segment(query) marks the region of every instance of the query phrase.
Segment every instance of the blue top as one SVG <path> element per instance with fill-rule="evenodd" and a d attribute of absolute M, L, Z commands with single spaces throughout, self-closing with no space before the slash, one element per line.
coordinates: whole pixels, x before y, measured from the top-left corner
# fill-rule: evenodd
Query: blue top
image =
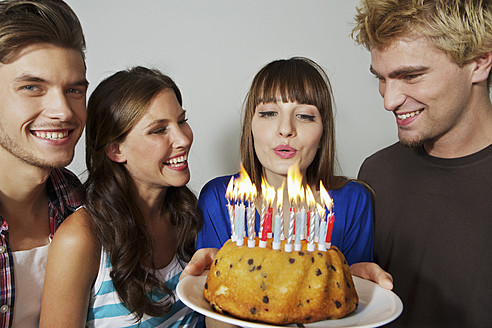
<path fill-rule="evenodd" d="M 374 231 L 372 203 L 371 196 L 365 187 L 355 181 L 350 181 L 338 190 L 330 190 L 329 193 L 334 203 L 335 220 L 332 237 L 332 244 L 338 247 L 344 255 L 349 265 L 359 262 L 373 262 Z M 204 225 L 197 238 L 197 249 L 210 247 L 219 248 L 230 238 L 231 229 L 227 207 L 227 200 L 225 196 L 227 185 L 230 181 L 231 175 L 216 178 L 208 182 L 201 190 L 198 205 L 203 213 Z M 258 234 L 260 223 L 260 215 L 256 211 L 255 230 Z"/>

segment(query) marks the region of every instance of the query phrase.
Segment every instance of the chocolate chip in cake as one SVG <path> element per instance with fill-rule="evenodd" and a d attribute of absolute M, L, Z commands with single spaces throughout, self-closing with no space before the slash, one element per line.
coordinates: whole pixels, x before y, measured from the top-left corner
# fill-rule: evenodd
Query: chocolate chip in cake
<path fill-rule="evenodd" d="M 314 257 L 311 257 L 311 262 L 314 263 L 315 259 L 314 261 Z"/>
<path fill-rule="evenodd" d="M 267 289 L 266 288 L 266 284 L 264 283 L 263 283 L 260 285 L 260 289 L 263 290 Z"/>
<path fill-rule="evenodd" d="M 316 276 L 320 276 L 322 273 L 322 271 L 318 268 L 316 272 Z"/>
<path fill-rule="evenodd" d="M 233 265 L 234 264 L 230 264 L 230 269 L 232 269 Z"/>
<path fill-rule="evenodd" d="M 329 266 L 327 263 L 327 268 L 328 268 L 335 272 L 337 271 L 336 267 L 330 264 Z"/>
<path fill-rule="evenodd" d="M 289 258 L 289 263 L 292 264 L 295 262 L 295 259 L 291 258 Z"/>
<path fill-rule="evenodd" d="M 263 303 L 268 304 L 269 303 L 269 299 L 268 296 L 264 296 L 263 299 Z"/>
<path fill-rule="evenodd" d="M 256 267 L 257 270 L 261 270 L 262 266 L 260 265 Z"/>
<path fill-rule="evenodd" d="M 248 262 L 249 265 L 252 265 L 254 261 L 252 260 L 254 259 L 249 259 Z"/>
<path fill-rule="evenodd" d="M 311 301 L 308 299 L 305 301 L 308 303 Z"/>
<path fill-rule="evenodd" d="M 338 301 L 335 301 L 335 304 L 337 308 L 339 308 L 343 305 Z"/>
<path fill-rule="evenodd" d="M 205 284 L 204 288 L 207 289 L 208 289 L 208 283 L 205 283 Z"/>
<path fill-rule="evenodd" d="M 217 265 L 218 261 L 218 259 L 215 259 L 215 267 Z"/>
<path fill-rule="evenodd" d="M 252 315 L 256 314 L 256 310 L 257 311 L 255 307 L 254 307 L 250 309 L 251 314 L 254 314 Z"/>
<path fill-rule="evenodd" d="M 216 276 L 220 276 L 220 271 L 216 271 L 215 275 L 216 273 Z"/>
<path fill-rule="evenodd" d="M 306 322 L 309 322 L 311 319 L 310 315 L 309 317 L 308 315 L 305 319 Z"/>
<path fill-rule="evenodd" d="M 305 255 L 304 252 L 300 251 L 298 252 L 299 256 L 304 256 Z"/>

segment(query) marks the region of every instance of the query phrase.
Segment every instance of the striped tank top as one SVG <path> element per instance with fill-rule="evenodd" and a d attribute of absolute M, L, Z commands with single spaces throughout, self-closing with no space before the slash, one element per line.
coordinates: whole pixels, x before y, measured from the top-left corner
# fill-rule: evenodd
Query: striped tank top
<path fill-rule="evenodd" d="M 179 299 L 175 291 L 181 273 L 185 264 L 175 256 L 169 265 L 162 269 L 157 270 L 156 274 L 174 294 L 176 299 L 170 312 L 162 317 L 152 317 L 145 314 L 139 322 L 136 322 L 133 314 L 123 305 L 114 288 L 110 275 L 112 265 L 109 257 L 107 253 L 102 250 L 99 271 L 94 286 L 91 291 L 91 296 L 88 313 L 86 327 L 136 327 L 142 328 L 165 327 L 204 327 L 204 320 L 203 316 L 186 307 Z M 173 298 L 166 293 L 154 291 L 152 294 L 154 301 L 167 301 L 172 302 Z"/>

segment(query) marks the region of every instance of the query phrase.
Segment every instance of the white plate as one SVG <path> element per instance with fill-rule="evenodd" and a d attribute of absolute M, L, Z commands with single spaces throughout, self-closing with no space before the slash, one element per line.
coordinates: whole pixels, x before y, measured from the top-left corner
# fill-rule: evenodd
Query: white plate
<path fill-rule="evenodd" d="M 302 325 L 290 325 L 282 327 L 344 327 L 377 327 L 388 323 L 396 319 L 401 313 L 403 309 L 403 304 L 397 295 L 391 291 L 385 289 L 370 281 L 353 276 L 354 283 L 359 297 L 359 304 L 355 312 L 341 319 L 321 321 Z M 229 315 L 225 315 L 215 312 L 203 295 L 203 290 L 206 279 L 206 275 L 200 276 L 188 276 L 184 278 L 178 283 L 177 290 L 178 297 L 190 308 L 204 315 L 220 321 L 243 327 L 277 327 L 269 324 L 251 322 L 238 319 Z"/>

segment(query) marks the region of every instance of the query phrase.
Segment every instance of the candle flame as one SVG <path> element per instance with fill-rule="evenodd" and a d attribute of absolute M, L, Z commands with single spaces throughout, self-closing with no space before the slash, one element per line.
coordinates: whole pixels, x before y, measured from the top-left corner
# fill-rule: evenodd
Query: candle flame
<path fill-rule="evenodd" d="M 283 199 L 284 183 L 282 183 L 282 186 L 278 189 L 276 193 L 277 195 L 277 208 L 280 209 L 282 208 L 283 204 Z"/>
<path fill-rule="evenodd" d="M 325 188 L 321 180 L 320 182 L 320 197 L 322 202 L 327 208 L 329 212 L 331 212 L 333 207 L 333 201 L 329 195 L 329 194 Z"/>
<path fill-rule="evenodd" d="M 232 176 L 228 184 L 226 191 L 226 198 L 229 200 L 234 200 L 233 196 L 234 182 L 234 176 Z"/>
<path fill-rule="evenodd" d="M 315 198 L 313 193 L 309 185 L 307 185 L 306 190 L 306 199 L 308 207 L 309 208 L 310 208 L 314 207 L 315 203 Z"/>
<path fill-rule="evenodd" d="M 241 170 L 239 176 L 239 178 L 235 180 L 233 195 L 236 194 L 236 197 L 253 202 L 256 197 L 257 192 L 256 190 L 256 186 L 252 183 L 250 178 L 243 166 L 241 164 Z"/>
<path fill-rule="evenodd" d="M 316 203 L 317 213 L 318 211 L 319 217 L 323 219 L 325 215 L 325 213 L 324 206 L 323 208 L 320 204 Z"/>
<path fill-rule="evenodd" d="M 287 178 L 287 186 L 289 198 L 291 204 L 298 203 L 300 198 L 304 199 L 304 194 L 302 186 L 301 188 L 302 180 L 302 176 L 299 169 L 298 163 L 297 163 L 289 167 Z"/>

